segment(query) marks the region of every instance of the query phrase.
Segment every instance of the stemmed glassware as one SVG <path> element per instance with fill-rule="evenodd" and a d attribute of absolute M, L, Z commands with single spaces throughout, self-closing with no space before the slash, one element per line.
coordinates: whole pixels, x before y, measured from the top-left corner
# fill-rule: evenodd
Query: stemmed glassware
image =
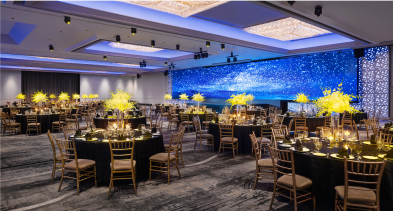
<path fill-rule="evenodd" d="M 359 144 L 356 144 L 354 147 L 355 152 L 356 151 L 358 161 L 360 159 L 360 155 L 362 151 L 362 146 L 359 142 Z M 352 151 L 351 152 L 352 154 Z"/>
<path fill-rule="evenodd" d="M 319 154 L 319 152 L 322 147 L 322 142 L 318 140 L 317 139 L 314 143 L 315 146 L 318 152 Z"/>
<path fill-rule="evenodd" d="M 350 156 L 354 156 L 352 155 L 355 144 L 353 141 L 348 141 L 347 144 L 348 148 L 352 151 L 351 152 Z"/>

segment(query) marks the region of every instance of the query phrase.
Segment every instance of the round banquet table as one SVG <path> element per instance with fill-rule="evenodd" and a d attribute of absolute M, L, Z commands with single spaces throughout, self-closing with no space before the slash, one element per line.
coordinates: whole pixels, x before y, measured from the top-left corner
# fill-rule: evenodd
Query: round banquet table
<path fill-rule="evenodd" d="M 94 118 L 94 121 L 96 128 L 106 129 L 108 124 L 108 121 L 115 122 L 113 121 L 117 121 L 117 119 L 105 118 Z M 145 124 L 146 126 L 146 117 L 143 116 L 143 117 L 136 118 L 132 118 L 124 119 L 126 122 L 131 124 L 131 128 L 136 129 L 139 125 L 140 124 Z"/>
<path fill-rule="evenodd" d="M 295 169 L 296 173 L 312 180 L 312 190 L 316 198 L 316 202 L 317 210 L 334 210 L 335 196 L 335 186 L 344 185 L 344 165 L 343 160 L 324 156 L 320 158 L 309 153 L 294 151 Z M 388 160 L 385 167 L 382 178 L 380 192 L 381 210 L 393 210 L 393 160 Z M 367 145 L 363 144 L 361 156 L 374 154 L 378 152 L 375 145 Z M 329 142 L 324 142 L 320 152 L 325 153 L 337 153 L 340 148 L 342 148 L 343 143 L 341 143 L 339 147 L 332 149 L 328 148 Z M 316 150 L 315 146 L 312 142 L 303 143 L 303 145 L 312 151 Z M 285 149 L 279 145 L 278 145 L 279 149 Z"/>
<path fill-rule="evenodd" d="M 57 121 L 59 121 L 59 114 L 51 114 L 49 115 L 37 115 L 37 123 L 41 123 L 41 133 L 46 133 L 49 129 L 51 132 L 52 126 L 52 122 Z M 21 123 L 21 131 L 22 133 L 26 133 L 27 127 L 27 122 L 26 115 L 16 115 L 15 121 L 18 123 Z M 32 133 L 34 133 L 37 131 L 33 130 Z"/>
<path fill-rule="evenodd" d="M 20 111 L 21 114 L 24 114 L 25 112 L 26 111 L 32 109 L 32 107 L 16 107 L 16 109 Z M 4 107 L 2 112 L 4 112 L 10 114 L 10 109 L 12 108 L 8 107 Z"/>
<path fill-rule="evenodd" d="M 252 145 L 251 140 L 249 135 L 253 132 L 255 132 L 256 137 L 260 137 L 261 135 L 262 126 L 260 125 L 235 125 L 234 128 L 234 137 L 238 139 L 238 147 L 239 153 L 246 154 L 251 154 Z M 215 151 L 219 151 L 220 138 L 220 133 L 219 124 L 215 123 L 210 123 L 209 126 L 209 134 L 212 134 L 214 137 L 214 149 Z"/>
<path fill-rule="evenodd" d="M 85 139 L 75 138 L 75 142 L 77 153 L 78 158 L 83 159 L 90 159 L 96 161 L 96 172 L 97 182 L 103 184 L 109 184 L 111 171 L 110 167 L 111 157 L 110 149 L 108 141 L 104 142 L 98 141 L 86 141 Z M 163 139 L 162 135 L 160 136 L 154 137 L 144 140 L 136 140 L 134 152 L 134 159 L 136 162 L 136 176 L 138 180 L 144 180 L 148 179 L 149 175 L 150 157 L 155 154 L 164 152 L 164 148 Z M 103 135 L 101 133 L 93 134 L 93 137 L 103 139 Z"/>

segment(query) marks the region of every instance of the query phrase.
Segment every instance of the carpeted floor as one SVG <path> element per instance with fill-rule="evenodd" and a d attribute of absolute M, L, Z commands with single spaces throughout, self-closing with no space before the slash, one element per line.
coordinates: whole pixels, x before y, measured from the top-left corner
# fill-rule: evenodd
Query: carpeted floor
<path fill-rule="evenodd" d="M 55 181 L 51 183 L 51 176 L 53 153 L 46 133 L 39 135 L 23 135 L 0 136 L 1 142 L 1 210 L 141 210 L 250 210 L 254 211 L 261 210 L 269 210 L 273 186 L 273 180 L 263 180 L 258 183 L 256 190 L 253 190 L 255 175 L 255 159 L 249 155 L 239 155 L 234 159 L 231 151 L 217 157 L 217 153 L 204 147 L 201 152 L 193 150 L 195 139 L 195 132 L 186 133 L 184 137 L 183 149 L 185 168 L 180 168 L 181 176 L 180 180 L 175 169 L 171 174 L 171 184 L 168 185 L 166 175 L 152 174 L 152 181 L 142 181 L 137 183 L 137 196 L 132 187 L 126 181 L 115 185 L 115 189 L 108 198 L 108 185 L 94 186 L 94 181 L 90 180 L 81 182 L 81 192 L 79 196 L 76 195 L 76 181 L 68 179 L 64 181 L 61 191 L 57 192 L 61 173 L 57 171 Z M 277 197 L 274 202 L 273 210 L 293 210 L 293 206 L 287 199 Z M 298 205 L 298 210 L 313 210 L 312 201 Z M 164 142 L 168 142 L 171 133 L 177 131 L 168 131 L 165 124 L 163 128 Z M 55 137 L 63 138 L 63 133 L 54 133 Z M 365 137 L 365 132 L 361 132 L 361 136 Z"/>

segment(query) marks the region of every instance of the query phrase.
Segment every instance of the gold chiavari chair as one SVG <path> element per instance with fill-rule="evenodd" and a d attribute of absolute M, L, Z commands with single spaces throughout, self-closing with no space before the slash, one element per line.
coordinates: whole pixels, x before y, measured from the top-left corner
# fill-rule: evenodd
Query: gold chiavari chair
<path fill-rule="evenodd" d="M 95 126 L 93 117 L 91 116 L 84 116 L 84 118 L 86 122 L 86 126 L 81 126 L 83 127 L 79 126 L 80 131 L 81 130 L 87 130 L 91 128 L 91 126 Z"/>
<path fill-rule="evenodd" d="M 350 112 L 344 111 L 343 117 L 341 123 L 342 129 L 344 129 L 344 126 L 350 126 L 352 131 L 353 129 L 352 114 L 348 113 Z"/>
<path fill-rule="evenodd" d="M 240 114 L 242 117 L 247 115 L 247 108 L 245 107 L 241 107 L 240 110 Z"/>
<path fill-rule="evenodd" d="M 8 130 L 9 136 L 11 132 L 14 132 L 16 134 L 18 128 L 21 135 L 21 124 L 16 122 L 12 121 L 8 113 L 4 113 L 3 111 L 1 120 L 2 124 L 3 135 L 5 135 L 5 131 Z"/>
<path fill-rule="evenodd" d="M 175 124 L 176 126 L 176 128 L 179 124 L 180 123 L 178 118 L 173 117 L 171 113 L 169 113 L 168 117 L 167 115 L 168 119 L 168 123 L 169 121 L 168 126 L 169 130 L 171 130 L 172 125 Z"/>
<path fill-rule="evenodd" d="M 26 135 L 28 131 L 30 135 L 30 130 L 34 129 L 38 132 L 36 133 L 39 134 L 41 133 L 41 123 L 38 123 L 37 120 L 37 115 L 26 115 L 27 126 Z"/>
<path fill-rule="evenodd" d="M 73 110 L 69 109 L 67 110 L 66 111 L 66 124 L 69 125 L 76 125 L 77 127 L 78 128 L 79 128 L 79 124 L 78 119 L 73 116 L 74 115 L 76 114 L 71 114 L 71 111 Z"/>
<path fill-rule="evenodd" d="M 49 130 L 47 132 L 49 140 L 50 140 L 53 154 L 54 162 L 52 172 L 52 183 L 53 181 L 55 176 L 55 172 L 57 171 L 61 171 L 62 165 L 62 163 L 61 154 L 56 154 L 56 149 L 55 144 L 53 140 L 53 138 Z M 61 169 L 56 169 L 59 168 Z"/>
<path fill-rule="evenodd" d="M 111 171 L 111 178 L 109 187 L 108 196 L 110 196 L 111 188 L 115 186 L 113 184 L 114 180 L 119 180 L 132 179 L 135 192 L 137 195 L 136 180 L 136 170 L 135 172 L 136 160 L 135 162 L 134 157 L 135 137 L 131 140 L 111 141 L 113 140 L 109 139 L 109 143 L 111 154 L 111 161 L 110 165 Z M 130 175 L 123 175 L 126 173 L 130 173 Z"/>
<path fill-rule="evenodd" d="M 11 117 L 14 122 L 16 117 L 16 116 L 19 112 L 16 107 L 10 107 L 10 117 Z"/>
<path fill-rule="evenodd" d="M 272 128 L 272 135 L 273 147 L 277 148 L 277 142 L 281 140 L 285 140 L 284 139 L 287 134 L 285 130 L 285 129 L 280 128 L 276 129 Z M 268 145 L 267 147 L 269 147 Z"/>
<path fill-rule="evenodd" d="M 282 110 L 275 110 L 275 114 L 277 115 L 281 115 L 282 114 Z"/>
<path fill-rule="evenodd" d="M 175 154 L 176 156 L 176 158 L 179 162 L 181 159 L 182 166 L 184 169 L 184 163 L 182 151 L 182 146 L 183 140 L 185 129 L 185 127 L 181 125 L 179 128 L 178 133 L 182 133 L 181 140 L 180 140 L 178 145 L 176 146 L 171 146 L 171 148 L 176 148 L 177 146 L 177 154 Z M 165 153 L 167 153 L 169 150 L 169 144 L 164 144 Z"/>
<path fill-rule="evenodd" d="M 155 127 L 155 128 L 161 132 L 162 132 L 162 129 L 163 121 L 160 115 L 158 115 L 156 121 L 157 122 L 152 122 L 152 124 L 151 129 Z"/>
<path fill-rule="evenodd" d="M 369 124 L 371 127 L 374 135 L 377 136 L 379 135 L 380 127 L 379 123 L 374 119 L 370 120 L 369 119 Z"/>
<path fill-rule="evenodd" d="M 235 150 L 237 150 L 237 155 L 238 153 L 238 139 L 233 137 L 234 128 L 234 124 L 232 123 L 228 124 L 224 123 L 220 123 L 219 125 L 220 129 L 220 145 L 218 155 L 219 158 L 219 155 L 222 148 L 224 154 L 224 152 L 225 148 L 232 149 L 234 158 L 235 158 Z"/>
<path fill-rule="evenodd" d="M 269 112 L 269 116 L 271 116 L 275 113 L 274 112 L 275 107 L 273 107 L 269 106 L 268 110 Z"/>
<path fill-rule="evenodd" d="M 357 140 L 361 142 L 364 141 L 368 141 L 371 139 L 360 139 L 358 129 L 356 124 L 354 120 L 353 123 L 357 137 Z"/>
<path fill-rule="evenodd" d="M 188 114 L 184 113 L 180 113 L 181 125 L 187 126 L 188 130 L 189 133 L 190 131 L 190 126 L 192 125 L 192 121 L 190 121 L 189 116 Z"/>
<path fill-rule="evenodd" d="M 202 132 L 199 120 L 193 120 L 195 128 L 196 136 L 196 138 L 194 146 L 194 152 L 196 147 L 198 141 L 199 141 L 200 147 L 199 153 L 201 150 L 201 148 L 202 144 L 207 146 L 209 149 L 209 146 L 213 146 L 213 153 L 214 151 L 214 136 L 210 134 L 204 133 L 202 133 Z"/>
<path fill-rule="evenodd" d="M 381 141 L 385 143 L 386 144 L 393 144 L 393 134 L 386 133 L 380 132 Z"/>
<path fill-rule="evenodd" d="M 66 125 L 68 126 L 64 126 L 62 127 L 64 135 L 65 140 L 66 140 L 70 137 L 68 136 L 67 138 L 67 134 L 75 134 L 77 129 L 76 125 Z"/>
<path fill-rule="evenodd" d="M 293 119 L 291 119 L 289 124 L 288 127 L 287 131 L 287 135 L 288 135 L 292 134 L 290 133 L 295 131 L 291 131 L 293 123 Z"/>
<path fill-rule="evenodd" d="M 172 133 L 168 149 L 170 150 L 166 153 L 158 153 L 150 157 L 150 164 L 149 181 L 151 181 L 151 171 L 163 173 L 161 172 L 167 173 L 168 177 L 168 185 L 170 185 L 170 169 L 175 168 L 177 169 L 179 177 L 179 180 L 181 177 L 178 162 L 178 147 L 182 137 L 183 132 L 185 131 L 175 134 Z"/>
<path fill-rule="evenodd" d="M 271 144 L 272 132 L 271 130 L 274 125 L 275 124 L 269 123 L 265 124 L 264 123 L 261 127 L 261 137 L 257 137 L 257 141 L 259 142 L 260 148 L 261 149 L 263 148 L 265 155 L 265 147 L 267 147 Z M 252 148 L 251 155 L 253 155 L 253 150 Z"/>
<path fill-rule="evenodd" d="M 205 128 L 205 130 L 207 130 L 211 121 L 214 120 L 215 115 L 214 114 L 206 113 L 205 116 L 205 121 L 202 122 L 202 126 L 203 124 Z"/>
<path fill-rule="evenodd" d="M 296 116 L 294 117 L 295 129 L 295 135 L 293 136 L 297 137 L 298 132 L 307 132 L 308 134 L 308 128 L 306 124 L 306 117 L 300 116 Z"/>
<path fill-rule="evenodd" d="M 274 179 L 273 170 L 273 164 L 271 158 L 265 159 L 261 159 L 261 150 L 254 132 L 251 135 L 250 133 L 250 137 L 252 144 L 253 149 L 255 153 L 256 165 L 256 177 L 254 185 L 254 191 L 256 188 L 256 184 L 258 183 L 258 179 Z"/>
<path fill-rule="evenodd" d="M 62 184 L 64 178 L 68 178 L 77 180 L 77 194 L 79 197 L 79 186 L 80 182 L 93 177 L 95 178 L 95 187 L 97 187 L 96 174 L 96 163 L 94 160 L 84 159 L 78 159 L 77 154 L 76 148 L 74 140 L 60 140 L 56 138 L 55 139 L 61 154 L 62 164 L 62 175 L 61 180 L 58 191 L 60 191 Z M 88 169 L 95 169 L 92 171 Z M 69 173 L 71 175 L 65 175 Z"/>
<path fill-rule="evenodd" d="M 324 126 L 320 126 L 316 128 L 316 136 L 318 137 L 320 135 L 320 131 L 324 129 L 331 129 L 331 116 L 326 116 L 325 119 Z"/>
<path fill-rule="evenodd" d="M 344 170 L 345 184 L 341 186 L 336 186 L 335 189 L 336 193 L 335 198 L 335 210 L 342 210 L 346 211 L 348 208 L 352 208 L 356 210 L 373 210 L 380 211 L 380 203 L 379 199 L 381 182 L 383 173 L 386 163 L 386 159 L 382 162 L 368 162 L 349 160 L 344 156 Z M 353 186 L 356 185 L 367 185 L 367 187 L 359 186 Z"/>
<path fill-rule="evenodd" d="M 56 121 L 52 122 L 52 134 L 54 130 L 56 129 L 60 130 L 58 131 L 60 132 L 62 126 L 66 125 L 66 114 L 63 112 L 62 111 L 59 115 L 59 121 Z"/>
<path fill-rule="evenodd" d="M 367 136 L 368 139 L 369 137 L 369 130 L 372 130 L 372 128 L 370 124 L 368 123 L 373 119 L 363 119 L 364 123 Z"/>
<path fill-rule="evenodd" d="M 272 206 L 276 195 L 280 195 L 293 201 L 294 201 L 294 208 L 297 212 L 297 205 L 306 201 L 310 200 L 314 200 L 314 211 L 316 206 L 315 198 L 312 192 L 305 190 L 312 186 L 312 181 L 306 177 L 296 174 L 295 167 L 295 163 L 293 155 L 293 150 L 282 150 L 275 148 L 269 147 L 269 149 L 273 165 L 274 177 L 274 188 L 269 210 L 272 210 Z M 287 191 L 291 192 L 289 196 L 282 194 Z M 280 177 L 277 175 L 283 175 Z"/>

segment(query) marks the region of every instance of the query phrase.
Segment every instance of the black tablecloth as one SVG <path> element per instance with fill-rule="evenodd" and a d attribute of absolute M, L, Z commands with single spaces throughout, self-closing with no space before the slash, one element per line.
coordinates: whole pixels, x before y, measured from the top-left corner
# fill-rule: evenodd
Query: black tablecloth
<path fill-rule="evenodd" d="M 98 142 L 86 141 L 75 139 L 75 142 L 77 151 L 77 155 L 79 159 L 90 159 L 96 161 L 96 172 L 97 182 L 109 185 L 111 171 L 110 169 L 111 155 L 110 151 L 109 142 Z M 134 159 L 136 162 L 136 174 L 138 180 L 144 180 L 148 179 L 149 175 L 149 170 L 150 162 L 149 158 L 153 155 L 159 153 L 164 152 L 163 137 L 159 136 L 157 137 L 153 137 L 149 139 L 140 141 L 136 140 L 134 154 Z M 102 136 L 96 136 L 101 138 Z"/>
<path fill-rule="evenodd" d="M 294 151 L 295 167 L 296 173 L 312 180 L 313 184 L 312 189 L 316 197 L 317 204 L 317 210 L 334 210 L 334 204 L 335 192 L 334 187 L 340 185 L 344 185 L 344 167 L 343 160 L 331 158 L 314 156 L 310 154 Z M 380 192 L 381 210 L 393 210 L 393 161 L 388 161 L 385 167 L 382 179 Z M 376 145 L 363 145 L 363 149 L 361 155 L 369 155 L 377 152 Z M 323 142 L 323 146 L 320 152 L 327 153 L 337 153 L 340 148 L 342 148 L 342 144 L 337 148 L 331 149 L 327 148 L 328 142 Z M 315 150 L 315 145 L 311 142 L 307 143 L 302 144 L 311 150 Z"/>
<path fill-rule="evenodd" d="M 46 133 L 47 131 L 52 129 L 52 122 L 57 121 L 59 121 L 59 114 L 53 114 L 49 115 L 37 115 L 37 123 L 41 123 L 41 133 Z M 16 115 L 16 119 L 15 117 L 16 122 L 21 123 L 21 131 L 22 133 L 26 133 L 27 127 L 27 122 L 26 115 Z M 37 132 L 34 130 L 30 132 L 33 133 Z"/>
<path fill-rule="evenodd" d="M 257 137 L 261 137 L 261 126 L 254 125 L 244 126 L 235 125 L 234 130 L 234 137 L 238 139 L 239 149 L 239 153 L 251 154 L 252 145 L 249 134 L 250 135 L 254 131 Z M 217 151 L 219 150 L 220 139 L 220 135 L 219 124 L 215 123 L 210 123 L 209 126 L 209 134 L 212 134 L 214 137 L 214 150 Z"/>
<path fill-rule="evenodd" d="M 113 121 L 117 121 L 117 119 L 99 118 L 94 118 L 94 121 L 96 128 L 106 129 L 108 124 L 108 121 L 115 122 Z M 134 118 L 124 119 L 126 122 L 131 124 L 131 128 L 136 129 L 139 125 L 140 124 L 145 124 L 146 126 L 146 117 L 142 117 L 138 118 Z"/>
<path fill-rule="evenodd" d="M 24 112 L 31 109 L 33 107 L 16 107 L 16 109 L 20 111 L 21 115 L 22 114 L 26 113 Z M 9 114 L 10 116 L 10 107 L 4 107 L 2 111 Z"/>

